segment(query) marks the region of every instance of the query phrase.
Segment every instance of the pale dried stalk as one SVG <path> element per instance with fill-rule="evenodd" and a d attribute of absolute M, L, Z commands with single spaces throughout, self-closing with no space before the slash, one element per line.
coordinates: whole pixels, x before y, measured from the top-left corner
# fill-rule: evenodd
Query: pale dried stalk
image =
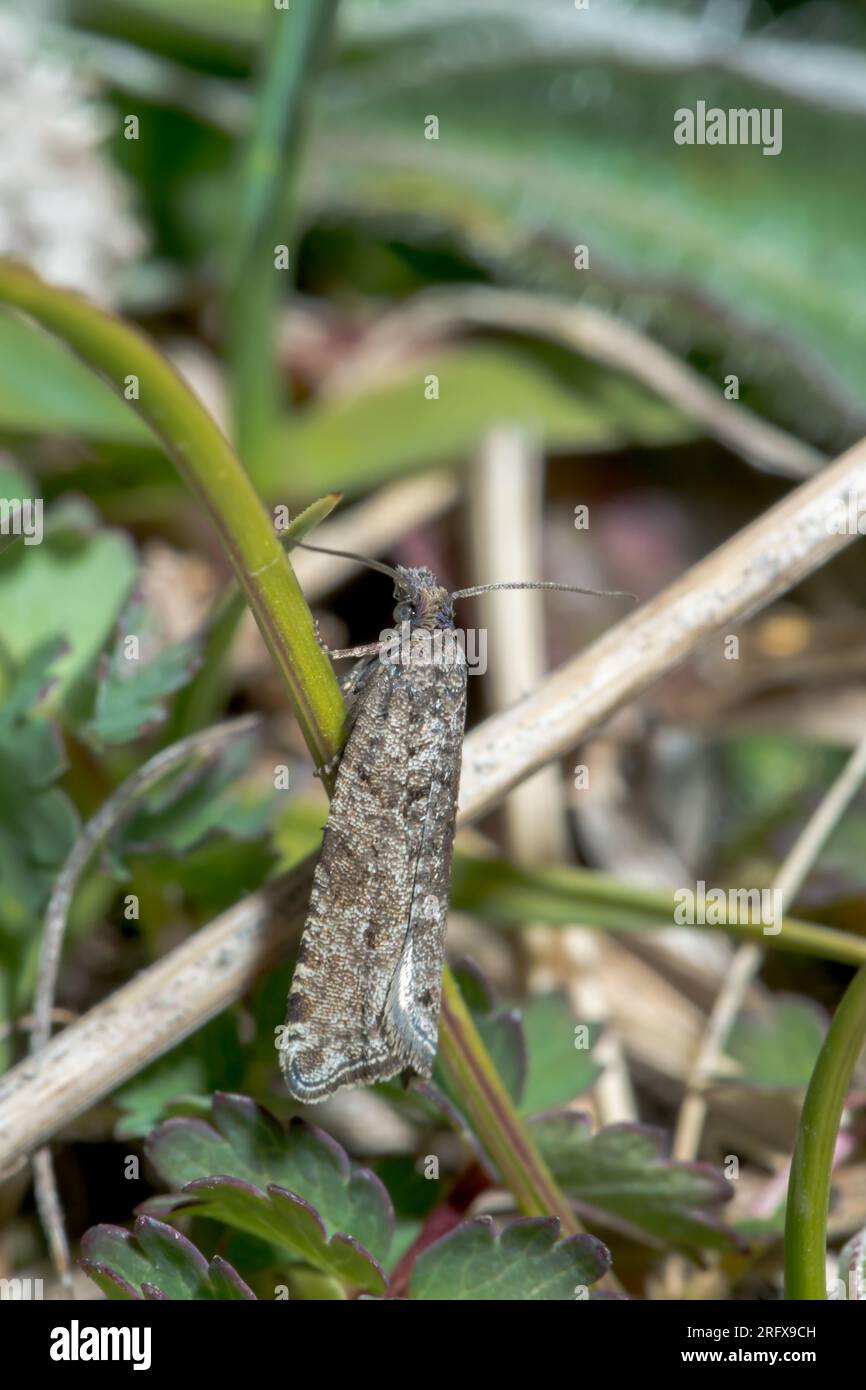
<path fill-rule="evenodd" d="M 489 431 L 470 479 L 474 571 L 480 576 L 522 579 L 545 578 L 543 532 L 544 463 L 539 448 L 520 426 L 503 426 Z M 636 1114 L 627 1065 L 597 969 L 596 933 L 575 927 L 565 931 L 529 922 L 521 934 L 531 968 L 531 983 L 545 979 L 553 969 L 564 979 L 577 1018 L 605 1024 L 594 1054 L 603 1069 L 593 1089 L 599 1118 L 605 1123 L 633 1120 Z M 483 686 L 488 708 L 506 710 L 543 681 L 546 671 L 546 633 L 547 597 L 536 589 L 507 593 L 486 593 L 479 599 L 484 623 L 490 632 L 488 673 Z M 565 862 L 569 856 L 566 802 L 561 768 L 552 763 L 521 783 L 504 803 L 507 848 L 518 862 L 533 864 Z"/>
<path fill-rule="evenodd" d="M 678 1117 L 672 1150 L 674 1158 L 687 1160 L 697 1155 L 707 1110 L 705 1088 L 718 1067 L 726 1039 L 741 1008 L 747 991 L 764 958 L 764 952 L 756 944 L 748 943 L 737 949 L 727 977 L 710 1014 L 687 1079 L 687 1092 Z M 866 776 L 866 739 L 863 739 L 804 827 L 777 874 L 773 886 L 780 894 L 780 914 L 787 912 L 826 841 Z"/>
<path fill-rule="evenodd" d="M 727 400 L 696 371 L 629 323 L 588 306 L 511 290 L 473 287 L 467 289 L 427 291 L 386 315 L 364 339 L 359 348 L 327 381 L 327 393 L 355 393 L 384 373 L 404 366 L 407 347 L 468 324 L 547 336 L 586 357 L 629 375 L 697 422 L 711 435 L 760 469 L 799 479 L 812 476 L 825 460 L 819 452 L 736 402 Z"/>
<path fill-rule="evenodd" d="M 866 441 L 861 441 L 826 470 L 800 487 L 550 677 L 538 691 L 470 733 L 465 744 L 460 817 L 463 824 L 487 812 L 518 782 L 574 745 L 617 708 L 681 662 L 710 635 L 747 617 L 847 546 L 854 537 L 828 533 L 828 517 L 852 495 L 866 496 Z M 306 861 L 297 871 L 239 903 L 52 1040 L 44 1052 L 19 1064 L 0 1082 L 0 1171 L 27 1153 L 240 996 L 256 978 L 287 955 L 306 908 L 313 861 Z"/>
<path fill-rule="evenodd" d="M 543 467 L 537 444 L 519 427 L 503 426 L 488 432 L 469 480 L 472 565 L 481 582 L 554 578 L 544 572 L 542 543 Z M 489 634 L 487 671 L 482 685 L 485 710 L 501 711 L 512 706 L 528 691 L 538 688 L 546 674 L 545 637 L 549 595 L 537 590 L 487 592 L 477 599 L 483 626 Z M 561 862 L 565 853 L 565 810 L 559 769 L 549 765 L 524 782 L 505 800 L 504 811 L 510 850 L 524 862 Z M 575 607 L 592 601 L 574 596 Z"/>

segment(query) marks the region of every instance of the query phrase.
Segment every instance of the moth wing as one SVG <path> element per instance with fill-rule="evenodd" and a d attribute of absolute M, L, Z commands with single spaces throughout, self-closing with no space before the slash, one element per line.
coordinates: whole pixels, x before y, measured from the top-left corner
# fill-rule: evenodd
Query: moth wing
<path fill-rule="evenodd" d="M 465 670 L 448 672 L 444 684 L 434 668 L 419 672 L 377 662 L 353 711 L 350 735 L 341 761 L 292 986 L 280 1058 L 289 1091 L 306 1103 L 323 1099 L 343 1086 L 389 1078 L 409 1065 L 428 1075 L 435 1049 L 451 847 L 465 708 Z M 425 999 L 416 1018 L 410 989 Z M 440 834 L 437 838 L 431 810 L 439 817 Z M 433 911 L 433 898 L 441 905 L 441 914 Z"/>
<path fill-rule="evenodd" d="M 433 775 L 424 826 L 421 834 L 406 937 L 388 994 L 382 1026 L 396 1056 L 404 1057 L 403 1065 L 423 1077 L 430 1077 L 437 1049 L 442 967 L 447 921 L 461 751 L 459 742 L 454 756 L 443 757 Z"/>

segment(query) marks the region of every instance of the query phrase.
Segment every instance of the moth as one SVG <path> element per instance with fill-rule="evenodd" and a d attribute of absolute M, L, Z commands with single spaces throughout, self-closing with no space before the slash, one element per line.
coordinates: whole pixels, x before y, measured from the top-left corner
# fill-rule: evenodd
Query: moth
<path fill-rule="evenodd" d="M 387 1080 L 401 1073 L 430 1078 L 436 1054 L 444 948 L 466 708 L 467 666 L 463 645 L 456 637 L 453 601 L 492 589 L 533 587 L 596 593 L 557 583 L 504 583 L 448 592 L 428 568 L 391 567 L 351 555 L 394 579 L 394 617 L 401 639 L 331 655 L 362 656 L 343 685 L 348 705 L 347 731 L 289 996 L 286 1022 L 279 1041 L 281 1066 L 289 1092 L 298 1102 L 320 1102 L 345 1086 Z"/>

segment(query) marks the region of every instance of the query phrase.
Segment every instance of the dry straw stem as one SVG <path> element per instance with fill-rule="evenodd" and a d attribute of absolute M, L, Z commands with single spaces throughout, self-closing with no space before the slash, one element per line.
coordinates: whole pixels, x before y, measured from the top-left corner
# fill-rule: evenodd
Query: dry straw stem
<path fill-rule="evenodd" d="M 573 746 L 615 710 L 683 661 L 713 634 L 725 632 L 841 551 L 854 538 L 829 532 L 829 517 L 852 496 L 866 496 L 866 441 L 861 441 L 822 473 L 802 485 L 550 677 L 536 692 L 466 736 L 459 820 L 464 824 L 491 810 L 514 785 Z M 40 1055 L 20 1063 L 0 1082 L 0 1171 L 27 1153 L 240 996 L 254 980 L 288 954 L 306 910 L 313 860 L 309 860 L 284 879 L 242 901 L 58 1035 Z"/>
<path fill-rule="evenodd" d="M 761 470 L 800 479 L 812 476 L 825 460 L 820 453 L 736 402 L 727 400 L 696 371 L 628 323 L 592 308 L 537 295 L 475 287 L 463 290 L 434 290 L 415 296 L 410 303 L 387 314 L 365 338 L 359 350 L 328 383 L 329 391 L 358 390 L 364 381 L 364 367 L 374 374 L 404 363 L 408 341 L 444 334 L 468 324 L 512 332 L 547 336 L 580 355 L 627 374 L 699 423 L 712 436 Z"/>
<path fill-rule="evenodd" d="M 474 571 L 481 576 L 543 577 L 544 460 L 536 443 L 518 426 L 504 426 L 489 431 L 470 481 Z M 564 967 L 567 988 L 578 1018 L 606 1022 L 594 1054 L 603 1070 L 595 1088 L 598 1115 L 609 1123 L 636 1119 L 624 1052 L 612 1022 L 597 967 L 596 933 L 577 928 L 568 932 L 569 951 L 562 930 L 528 922 L 521 936 L 531 980 L 555 968 L 560 976 Z M 482 620 L 491 633 L 489 666 L 483 687 L 488 709 L 505 710 L 542 682 L 545 672 L 547 599 L 539 589 L 512 593 L 487 593 L 479 600 Z M 566 803 L 561 768 L 551 763 L 513 791 L 504 804 L 507 850 L 519 862 L 536 865 L 565 862 L 568 858 Z M 571 956 L 577 937 L 583 958 L 579 969 Z M 508 633 L 508 644 L 496 640 L 496 633 Z"/>
<path fill-rule="evenodd" d="M 673 1145 L 673 1157 L 686 1160 L 697 1157 L 707 1109 L 705 1089 L 718 1068 L 727 1037 L 742 1006 L 749 987 L 763 961 L 764 953 L 758 945 L 749 942 L 739 948 L 709 1017 L 704 1034 L 691 1066 L 687 1082 L 687 1093 L 678 1118 Z M 804 827 L 777 874 L 773 886 L 779 895 L 780 913 L 787 912 L 826 842 L 866 777 L 866 739 L 863 739 Z"/>

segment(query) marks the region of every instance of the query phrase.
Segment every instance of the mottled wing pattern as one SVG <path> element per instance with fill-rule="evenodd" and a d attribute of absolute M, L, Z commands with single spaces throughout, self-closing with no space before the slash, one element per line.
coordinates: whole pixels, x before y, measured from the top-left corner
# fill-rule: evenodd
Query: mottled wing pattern
<path fill-rule="evenodd" d="M 435 1057 L 452 852 L 466 704 L 466 664 L 461 650 L 447 644 L 446 649 L 405 665 L 373 658 L 356 669 L 350 730 L 339 768 L 288 1004 L 280 1058 L 289 1091 L 306 1103 L 323 1099 L 344 1085 L 387 1079 L 407 1068 L 429 1077 Z"/>

